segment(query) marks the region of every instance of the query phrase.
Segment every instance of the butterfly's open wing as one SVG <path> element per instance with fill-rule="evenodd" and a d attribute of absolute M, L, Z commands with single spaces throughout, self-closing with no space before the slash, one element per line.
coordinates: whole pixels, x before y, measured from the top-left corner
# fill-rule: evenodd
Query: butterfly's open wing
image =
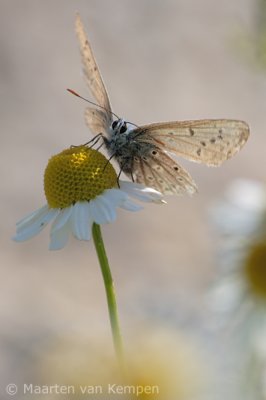
<path fill-rule="evenodd" d="M 160 148 L 195 162 L 203 163 L 209 166 L 218 166 L 238 152 L 246 142 L 249 136 L 249 127 L 244 121 L 220 119 L 222 120 L 205 120 L 183 121 L 160 123 L 152 124 L 140 127 L 134 130 L 136 139 L 141 138 L 141 140 L 150 141 Z"/>
<path fill-rule="evenodd" d="M 110 128 L 110 123 L 108 115 L 104 110 L 101 110 L 88 107 L 85 111 L 85 120 L 91 132 L 95 135 L 102 133 L 108 132 L 109 126 Z"/>
<path fill-rule="evenodd" d="M 98 67 L 96 62 L 90 45 L 83 25 L 79 13 L 76 16 L 76 31 L 79 42 L 81 56 L 83 65 L 83 69 L 85 77 L 86 82 L 89 88 L 97 103 L 106 110 L 106 115 L 105 119 L 109 123 L 101 127 L 105 130 L 106 126 L 111 126 L 112 119 L 111 108 L 109 98 Z M 89 124 L 89 111 L 86 119 Z"/>
<path fill-rule="evenodd" d="M 151 150 L 149 154 L 141 157 L 134 157 L 133 162 L 133 171 L 137 182 L 153 188 L 165 194 L 175 194 L 179 195 L 196 193 L 197 189 L 196 185 L 190 175 L 178 164 L 163 151 L 159 150 Z"/>

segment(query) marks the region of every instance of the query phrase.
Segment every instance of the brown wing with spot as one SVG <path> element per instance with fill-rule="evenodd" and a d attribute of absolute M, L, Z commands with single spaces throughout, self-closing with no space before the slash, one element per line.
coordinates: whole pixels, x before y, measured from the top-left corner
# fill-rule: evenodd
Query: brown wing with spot
<path fill-rule="evenodd" d="M 137 182 L 153 188 L 165 194 L 175 194 L 179 195 L 188 194 L 192 194 L 196 192 L 197 188 L 195 183 L 187 171 L 186 171 L 164 152 L 159 149 L 155 151 L 150 151 L 147 155 L 140 157 L 134 157 L 133 162 L 133 172 Z"/>
<path fill-rule="evenodd" d="M 249 127 L 244 121 L 220 119 L 222 120 L 208 120 L 180 121 L 165 123 L 160 123 L 152 124 L 140 127 L 135 130 L 136 138 L 153 142 L 156 146 L 192 161 L 196 162 L 203 163 L 209 166 L 218 166 L 238 152 L 246 142 L 249 136 Z"/>

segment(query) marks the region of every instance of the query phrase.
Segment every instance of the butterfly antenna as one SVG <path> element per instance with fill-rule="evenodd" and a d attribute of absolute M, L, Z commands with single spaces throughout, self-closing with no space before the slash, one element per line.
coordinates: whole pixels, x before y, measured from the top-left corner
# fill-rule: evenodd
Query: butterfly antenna
<path fill-rule="evenodd" d="M 106 112 L 110 112 L 113 115 L 118 119 L 120 119 L 119 116 L 118 116 L 113 112 L 106 109 L 106 108 L 83 97 L 73 90 L 68 88 L 66 90 L 77 97 L 78 97 L 91 104 L 96 106 L 97 107 L 104 109 Z"/>
<path fill-rule="evenodd" d="M 130 122 L 131 121 L 126 121 L 126 123 L 130 124 L 138 128 L 140 127 L 134 123 Z"/>

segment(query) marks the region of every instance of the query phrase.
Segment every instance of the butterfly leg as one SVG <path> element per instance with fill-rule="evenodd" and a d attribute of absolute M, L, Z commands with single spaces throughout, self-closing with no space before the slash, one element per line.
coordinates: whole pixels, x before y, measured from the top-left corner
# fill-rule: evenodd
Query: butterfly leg
<path fill-rule="evenodd" d="M 121 174 L 123 170 L 123 167 L 121 167 L 118 174 L 117 179 L 117 184 L 120 189 L 119 181 Z"/>
<path fill-rule="evenodd" d="M 98 143 L 100 139 L 103 139 L 103 135 L 104 134 L 100 133 L 95 136 L 89 141 L 84 144 L 84 146 L 86 146 L 90 144 L 91 143 L 93 144 L 89 147 L 91 148 Z M 100 148 L 102 146 L 101 144 Z"/>
<path fill-rule="evenodd" d="M 87 142 L 82 146 L 86 146 L 91 143 L 93 144 L 89 147 L 91 148 L 95 145 L 97 144 L 101 137 L 102 139 L 104 134 L 100 133 L 98 134 L 91 139 L 91 140 Z M 70 148 L 73 148 L 78 147 L 81 145 L 71 145 Z M 99 147 L 100 148 L 102 145 Z"/>
<path fill-rule="evenodd" d="M 132 170 L 130 173 L 131 175 L 132 182 L 134 183 L 135 181 Z"/>
<path fill-rule="evenodd" d="M 119 184 L 119 180 L 122 173 L 123 172 L 125 172 L 124 169 L 125 166 L 127 165 L 128 161 L 127 159 L 122 165 L 120 163 L 120 169 L 117 177 L 117 181 L 118 187 L 120 187 Z M 131 169 L 130 173 L 133 183 L 134 181 L 134 179 L 132 170 Z M 127 173 L 126 175 L 128 175 Z"/>
<path fill-rule="evenodd" d="M 101 149 L 100 148 L 104 145 L 104 142 L 102 142 L 96 149 L 97 151 Z"/>
<path fill-rule="evenodd" d="M 115 155 L 114 153 L 111 157 L 110 156 L 106 163 L 103 169 L 103 172 L 105 170 L 110 161 Z"/>

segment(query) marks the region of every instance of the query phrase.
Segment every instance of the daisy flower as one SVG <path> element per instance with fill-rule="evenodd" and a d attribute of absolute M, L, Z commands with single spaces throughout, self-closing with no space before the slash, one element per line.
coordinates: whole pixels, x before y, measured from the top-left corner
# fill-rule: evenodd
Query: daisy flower
<path fill-rule="evenodd" d="M 93 236 L 94 243 L 102 273 L 104 282 L 114 346 L 121 372 L 124 368 L 124 360 L 123 347 L 119 324 L 115 292 L 112 276 L 99 225 L 112 222 L 116 219 L 117 207 L 132 211 L 139 211 L 142 207 L 130 198 L 145 202 L 163 203 L 162 194 L 155 190 L 134 183 L 119 181 L 116 173 L 113 167 L 103 154 L 84 145 L 71 147 L 52 157 L 49 161 L 44 174 L 44 190 L 47 202 L 43 207 L 24 218 L 17 223 L 17 230 L 14 240 L 20 242 L 30 239 L 41 231 L 49 222 L 53 221 L 50 234 L 50 250 L 58 250 L 65 246 L 71 233 L 79 240 L 88 240 Z"/>
<path fill-rule="evenodd" d="M 262 335 L 265 346 L 266 320 L 266 186 L 259 182 L 241 179 L 233 182 L 226 192 L 223 199 L 219 200 L 212 208 L 210 213 L 212 225 L 218 237 L 217 263 L 218 269 L 216 278 L 207 296 L 206 302 L 208 310 L 207 314 L 206 327 L 216 333 L 213 340 L 218 342 L 215 354 L 221 364 L 222 398 L 235 399 L 265 399 L 265 379 L 266 353 L 261 351 L 261 345 L 260 340 Z"/>
<path fill-rule="evenodd" d="M 67 149 L 52 157 L 49 161 L 44 174 L 44 190 L 47 202 L 44 206 L 27 216 L 17 223 L 17 228 L 14 240 L 20 242 L 27 240 L 41 232 L 47 224 L 53 221 L 50 233 L 50 250 L 58 250 L 65 246 L 71 233 L 79 240 L 90 240 L 92 233 L 92 223 L 103 224 L 113 222 L 117 215 L 117 207 L 130 211 L 138 211 L 143 207 L 136 203 L 132 199 L 144 202 L 150 202 L 163 203 L 162 195 L 154 189 L 147 188 L 139 184 L 123 181 L 119 181 L 119 187 L 116 173 L 112 165 L 100 152 L 82 145 Z"/>
<path fill-rule="evenodd" d="M 266 187 L 262 184 L 258 182 L 245 180 L 238 180 L 231 185 L 225 195 L 225 199 L 220 201 L 212 208 L 211 213 L 212 221 L 221 238 L 221 243 L 219 251 L 219 265 L 221 268 L 221 276 L 211 295 L 212 299 L 212 308 L 224 315 L 225 321 L 228 320 L 229 315 L 234 316 L 234 322 L 250 322 L 255 320 L 258 315 L 259 327 L 266 319 Z M 252 323 L 252 327 L 257 325 Z"/>

